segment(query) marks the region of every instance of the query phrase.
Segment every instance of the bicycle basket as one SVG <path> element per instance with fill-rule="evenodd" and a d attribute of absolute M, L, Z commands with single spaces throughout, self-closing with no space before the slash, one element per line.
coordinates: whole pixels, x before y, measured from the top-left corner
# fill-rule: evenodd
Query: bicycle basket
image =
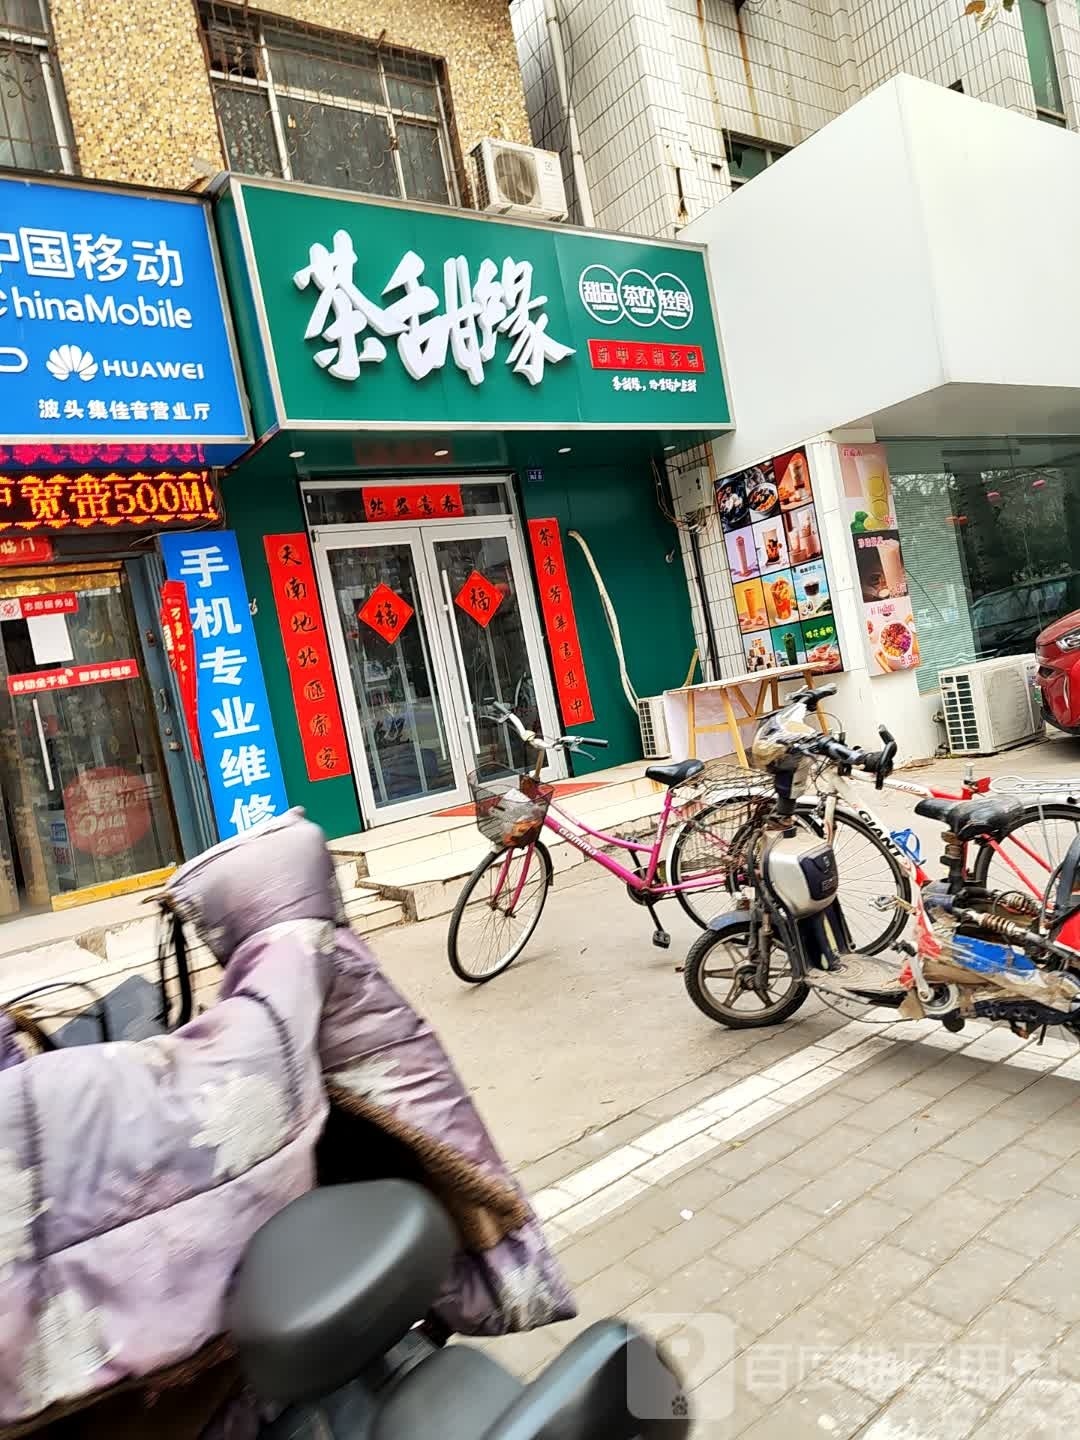
<path fill-rule="evenodd" d="M 726 757 L 706 761 L 701 772 L 677 788 L 675 795 L 676 808 L 717 803 L 726 803 L 731 796 L 745 797 L 748 804 L 755 797 L 770 798 L 774 792 L 770 777 L 759 771 L 747 769 Z"/>
<path fill-rule="evenodd" d="M 554 792 L 552 786 L 536 781 L 529 772 L 481 781 L 475 774 L 470 775 L 469 784 L 474 803 L 476 822 L 479 832 L 496 847 L 502 849 L 524 847 L 534 842 L 539 835 Z"/>

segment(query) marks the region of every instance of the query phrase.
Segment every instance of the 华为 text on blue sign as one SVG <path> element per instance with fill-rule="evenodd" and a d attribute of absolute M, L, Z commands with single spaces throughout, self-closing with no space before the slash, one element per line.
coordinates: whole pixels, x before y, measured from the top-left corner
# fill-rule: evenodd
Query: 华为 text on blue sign
<path fill-rule="evenodd" d="M 205 203 L 39 181 L 0 178 L 0 439 L 84 443 L 161 439 L 232 448 L 207 458 L 224 462 L 245 447 L 248 430 Z"/>

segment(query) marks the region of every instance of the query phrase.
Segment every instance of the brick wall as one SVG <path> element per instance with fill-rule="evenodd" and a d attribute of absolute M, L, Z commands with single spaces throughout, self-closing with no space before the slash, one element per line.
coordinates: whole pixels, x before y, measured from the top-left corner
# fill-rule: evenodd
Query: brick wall
<path fill-rule="evenodd" d="M 173 187 L 186 187 L 199 175 L 198 162 L 224 163 L 194 5 L 188 0 L 52 0 L 51 10 L 59 59 L 83 176 Z M 445 59 L 462 152 L 489 134 L 529 144 L 529 128 L 512 30 L 503 0 L 377 0 L 278 0 L 266 9 L 289 18 Z"/>

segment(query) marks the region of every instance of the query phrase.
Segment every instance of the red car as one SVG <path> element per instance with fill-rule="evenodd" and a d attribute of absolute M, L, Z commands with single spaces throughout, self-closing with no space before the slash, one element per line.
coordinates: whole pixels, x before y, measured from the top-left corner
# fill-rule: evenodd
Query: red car
<path fill-rule="evenodd" d="M 1043 714 L 1048 723 L 1069 734 L 1080 735 L 1080 610 L 1072 612 L 1053 622 L 1039 633 L 1036 640 L 1036 653 L 1039 664 L 1035 685 L 1041 695 Z"/>

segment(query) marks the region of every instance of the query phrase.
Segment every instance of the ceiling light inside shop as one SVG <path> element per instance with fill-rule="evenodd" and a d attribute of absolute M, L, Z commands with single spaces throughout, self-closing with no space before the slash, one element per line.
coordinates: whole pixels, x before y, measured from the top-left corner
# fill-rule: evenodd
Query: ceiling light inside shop
<path fill-rule="evenodd" d="M 567 446 L 565 447 L 559 447 L 557 453 L 563 455 L 571 453 L 571 447 Z"/>
<path fill-rule="evenodd" d="M 448 449 L 435 450 L 434 454 L 436 458 L 442 458 L 447 457 L 449 453 Z"/>
<path fill-rule="evenodd" d="M 296 450 L 289 453 L 289 459 L 298 460 L 304 458 L 306 453 L 304 450 Z"/>

